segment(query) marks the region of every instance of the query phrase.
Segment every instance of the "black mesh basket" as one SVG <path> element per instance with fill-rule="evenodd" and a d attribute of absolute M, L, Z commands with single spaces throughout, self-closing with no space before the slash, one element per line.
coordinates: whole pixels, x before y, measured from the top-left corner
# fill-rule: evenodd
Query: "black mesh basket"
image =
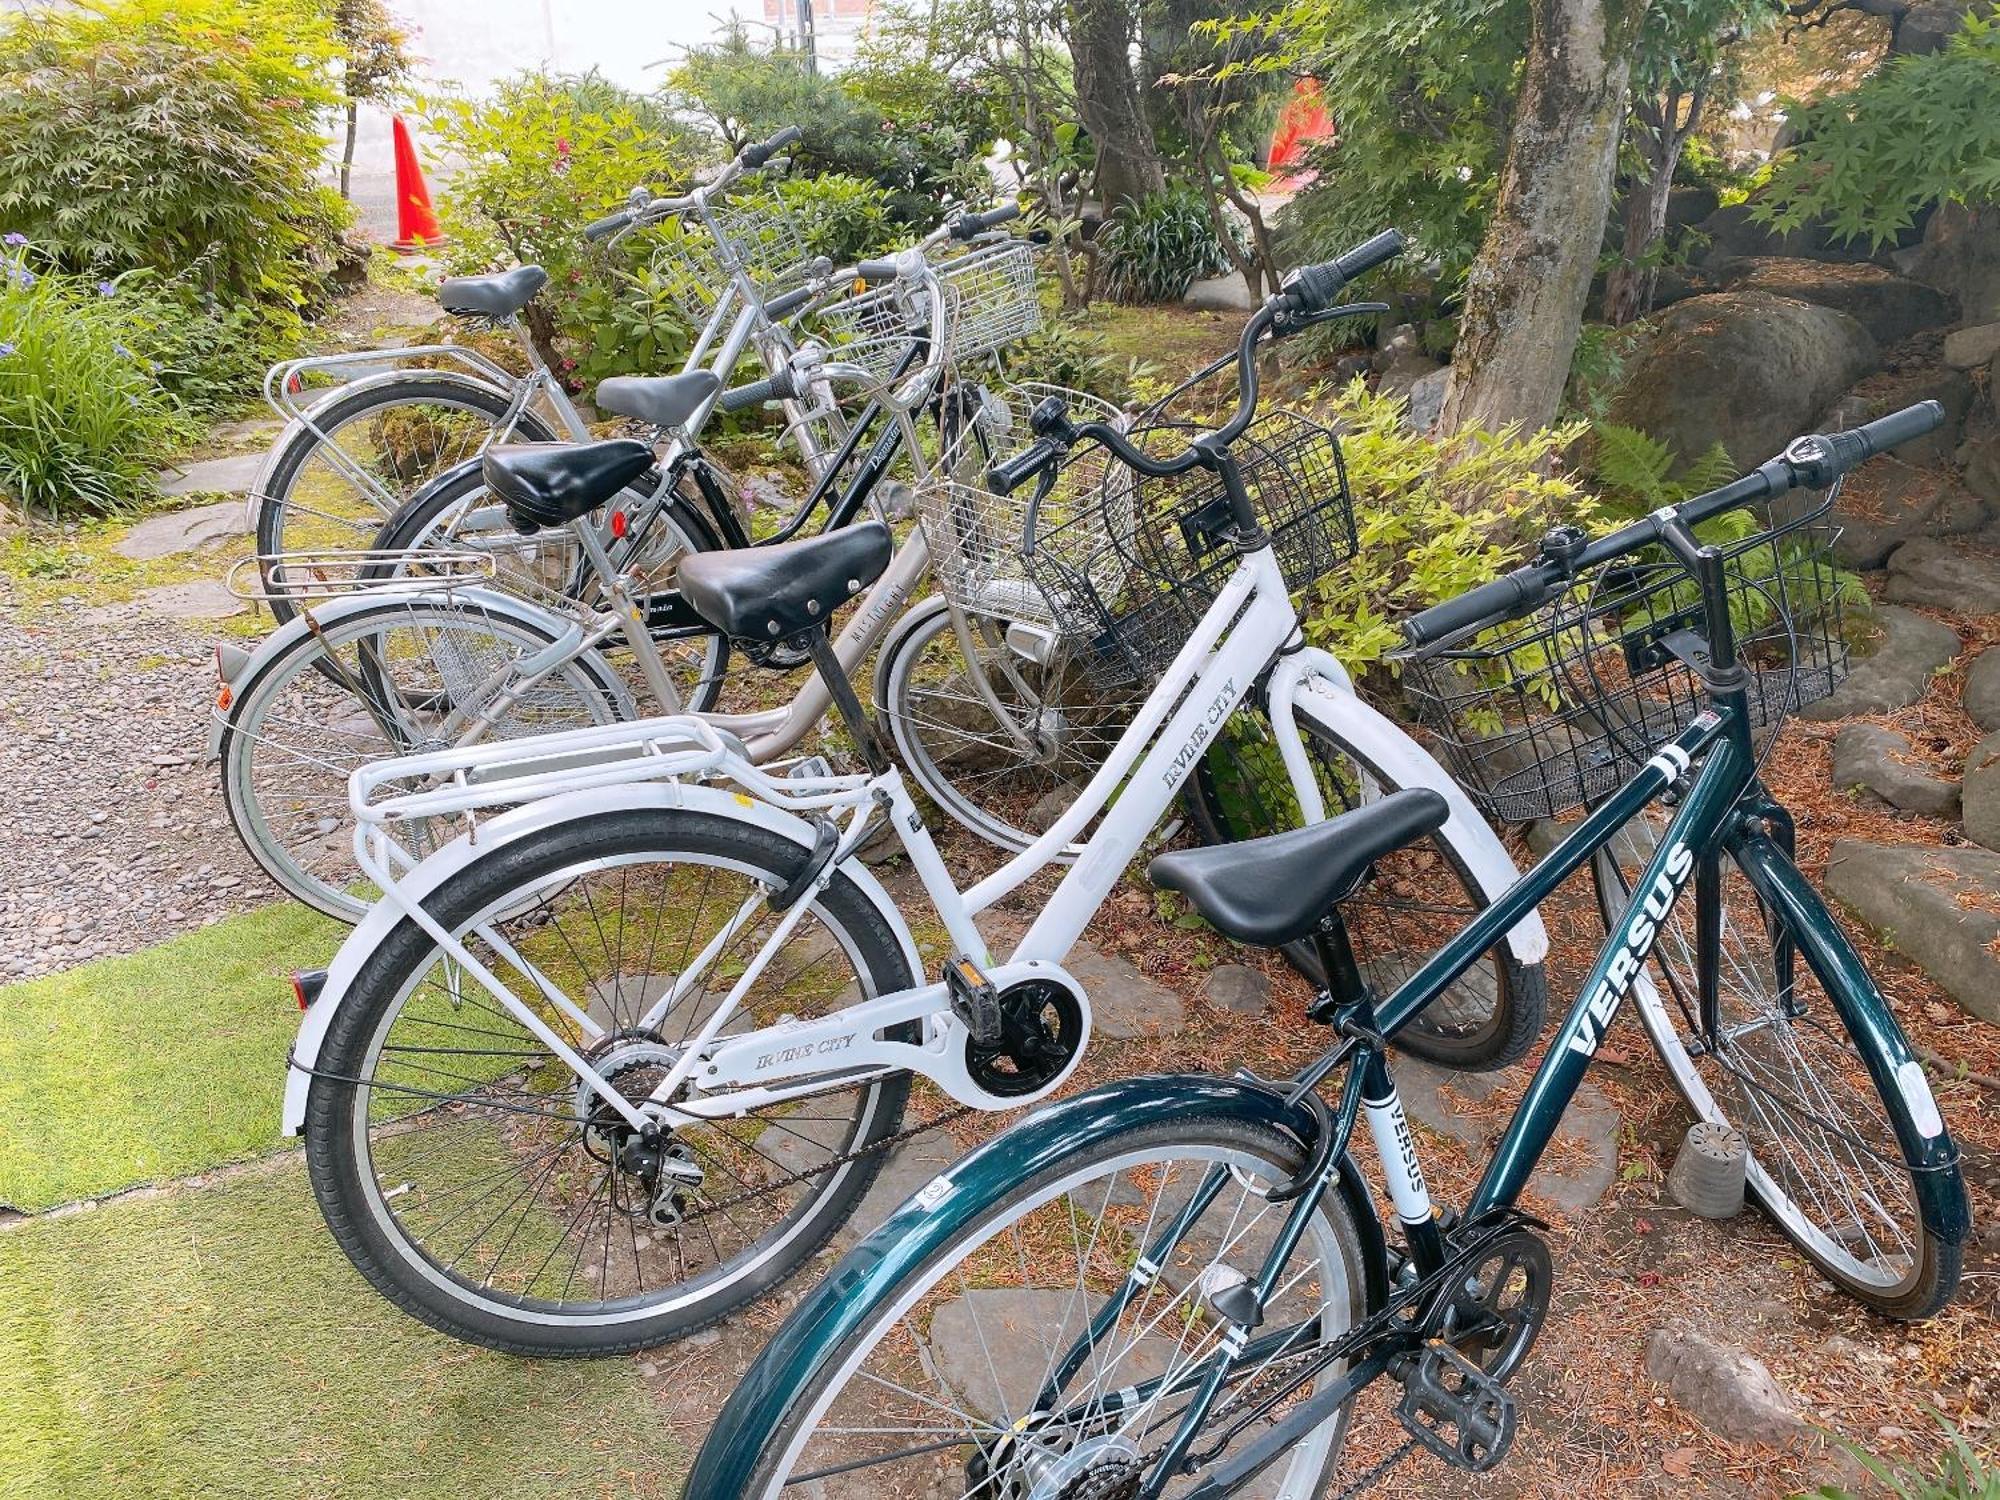
<path fill-rule="evenodd" d="M 1594 803 L 1620 786 L 1663 744 L 1679 734 L 1707 702 L 1699 677 L 1671 649 L 1699 650 L 1704 617 L 1694 579 L 1662 549 L 1628 557 L 1582 575 L 1568 591 L 1532 615 L 1485 632 L 1474 643 L 1411 660 L 1405 665 L 1403 687 L 1420 721 L 1434 733 L 1459 781 L 1490 816 L 1510 822 L 1557 816 Z M 1854 583 L 1832 563 L 1831 495 L 1811 511 L 1723 546 L 1731 613 L 1748 679 L 1753 727 L 1771 733 L 1789 713 L 1830 694 L 1848 671 L 1843 598 Z"/>
<path fill-rule="evenodd" d="M 1080 449 L 1058 482 L 1057 495 L 1068 493 L 1069 503 L 1056 511 L 1044 504 L 1028 569 L 1059 630 L 1098 685 L 1116 689 L 1156 680 L 1177 654 L 1236 567 L 1230 507 L 1217 476 L 1202 468 L 1165 480 L 1143 477 L 1091 445 Z M 1271 536 L 1287 582 L 1298 590 L 1352 558 L 1356 545 L 1352 500 L 1337 440 L 1329 430 L 1293 413 L 1276 409 L 1257 418 L 1231 448 L 1260 521 Z M 1164 455 L 1178 454 L 1201 429 L 1161 424 L 1129 435 L 1137 447 Z M 1079 505 L 1077 475 L 1087 476 L 1091 503 Z"/>

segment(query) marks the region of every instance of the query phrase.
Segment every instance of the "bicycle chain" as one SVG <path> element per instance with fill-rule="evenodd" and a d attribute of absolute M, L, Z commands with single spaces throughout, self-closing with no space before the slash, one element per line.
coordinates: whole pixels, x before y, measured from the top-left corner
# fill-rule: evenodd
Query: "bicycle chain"
<path fill-rule="evenodd" d="M 1330 1496 L 1328 1500 L 1353 1500 L 1380 1482 L 1390 1470 L 1413 1452 L 1418 1445 L 1416 1438 L 1409 1438 L 1382 1459 L 1364 1471 L 1345 1487 Z"/>
<path fill-rule="evenodd" d="M 951 1124 L 976 1112 L 971 1106 L 964 1106 L 883 1138 L 873 1143 L 833 1157 L 821 1164 L 790 1173 L 760 1187 L 750 1188 L 726 1198 L 708 1202 L 682 1216 L 682 1223 L 692 1222 L 819 1176 L 869 1155 L 885 1151 L 932 1130 Z"/>

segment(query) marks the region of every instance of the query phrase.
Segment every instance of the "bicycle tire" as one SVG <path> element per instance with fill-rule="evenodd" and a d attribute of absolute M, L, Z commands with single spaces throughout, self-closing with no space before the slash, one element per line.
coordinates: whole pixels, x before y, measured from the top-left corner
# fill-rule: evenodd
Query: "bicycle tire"
<path fill-rule="evenodd" d="M 1081 1211 L 1089 1205 L 1108 1217 L 1114 1204 L 1130 1209 L 1125 1217 L 1158 1224 L 1161 1214 L 1126 1205 L 1119 1195 L 1146 1173 L 1156 1176 L 1164 1199 L 1178 1165 L 1218 1161 L 1238 1168 L 1260 1185 L 1296 1171 L 1303 1155 L 1297 1142 L 1278 1129 L 1218 1112 L 1132 1126 L 1105 1135 L 1033 1175 L 995 1190 L 968 1213 L 968 1227 L 924 1257 L 874 1296 L 874 1303 L 852 1333 L 814 1361 L 810 1377 L 785 1391 L 778 1420 L 746 1432 L 740 1413 L 761 1401 L 780 1378 L 782 1348 L 792 1327 L 782 1331 L 736 1387 L 697 1459 L 684 1492 L 692 1500 L 774 1500 L 816 1462 L 808 1456 L 814 1428 L 851 1386 L 879 1402 L 876 1385 L 861 1386 L 864 1360 L 902 1330 L 905 1313 L 913 1315 L 907 1338 L 940 1354 L 968 1344 L 959 1322 L 971 1322 L 979 1349 L 997 1350 L 1002 1329 L 1011 1343 L 1033 1351 L 1037 1335 L 1051 1354 L 1094 1317 L 1097 1306 L 1081 1291 L 1048 1290 L 1043 1297 L 1075 1299 L 1059 1312 L 1054 1338 L 1021 1316 L 1039 1310 L 1034 1287 L 1018 1291 L 1011 1280 L 1054 1281 L 1053 1265 L 1070 1247 L 1038 1241 L 1044 1254 L 1030 1261 L 993 1248 L 1003 1233 L 1039 1213 Z M 976 1359 L 958 1361 L 971 1371 L 952 1385 L 948 1366 L 940 1366 L 935 1383 L 960 1401 L 932 1398 L 933 1409 L 954 1404 L 982 1415 L 983 1429 L 935 1458 L 937 1468 L 985 1462 L 988 1474 L 973 1484 L 960 1476 L 925 1493 L 1027 1494 L 993 1478 L 1006 1453 L 1025 1451 L 1018 1434 L 1033 1432 L 1032 1441 L 1057 1446 L 1063 1437 L 1025 1411 L 1010 1423 L 1017 1386 L 1032 1393 L 1035 1376 L 1031 1353 L 1026 1385 L 1009 1366 L 1018 1356 L 989 1355 L 991 1386 L 980 1376 Z M 1328 1194 L 1294 1256 L 1309 1257 L 1309 1269 L 1286 1273 L 1286 1288 L 1324 1286 L 1321 1335 L 1337 1334 L 1362 1315 L 1366 1303 L 1364 1265 L 1359 1239 L 1346 1205 L 1337 1194 Z M 1277 1478 L 1281 1500 L 1305 1500 L 1325 1494 L 1338 1465 L 1352 1400 L 1263 1475 L 1264 1485 Z M 1240 1217 L 1210 1240 L 1199 1220 L 1182 1246 L 1197 1245 L 1193 1259 L 1156 1279 L 1169 1299 L 1207 1282 L 1208 1271 L 1191 1269 L 1205 1255 L 1237 1272 L 1255 1272 L 1254 1252 L 1236 1249 L 1265 1232 L 1256 1218 L 1243 1225 Z M 1088 1375 L 1091 1386 L 1117 1396 L 1121 1367 L 1101 1358 L 1100 1350 L 1124 1337 L 1121 1322 L 1092 1342 L 1092 1357 L 1073 1379 Z M 1114 1254 L 1137 1251 L 1133 1235 L 1093 1234 L 1088 1245 L 1109 1263 Z M 887 1230 L 855 1251 L 851 1264 L 861 1265 L 896 1250 Z M 966 1294 L 947 1302 L 943 1280 L 977 1256 L 981 1270 L 965 1279 Z M 986 1339 L 977 1309 L 964 1311 L 981 1292 L 995 1309 L 996 1339 Z M 1113 1360 L 1130 1348 L 1136 1365 L 1145 1347 L 1136 1335 L 1130 1344 L 1112 1348 Z M 1172 1427 L 1170 1418 L 1161 1431 L 1145 1433 L 1148 1450 L 1164 1442 Z M 880 1422 L 880 1429 L 898 1436 L 910 1430 L 898 1420 Z M 962 1193 L 969 1176 L 960 1162 L 951 1179 Z M 953 1317 L 951 1338 L 936 1331 L 938 1318 Z M 920 1305 L 929 1321 L 919 1333 L 914 1320 Z M 1001 1135 L 981 1153 L 999 1150 L 1008 1137 Z M 740 1447 L 753 1445 L 754 1457 L 744 1464 Z M 794 1323 L 803 1327 L 808 1307 L 794 1314 Z M 1109 1172 L 1110 1186 L 1100 1191 L 1096 1182 Z M 1224 1192 L 1233 1194 L 1244 1179 L 1236 1177 Z M 1105 1271 L 1108 1286 L 1118 1287 L 1120 1278 Z M 850 1493 L 888 1493 L 877 1487 Z M 1219 1404 L 1215 1416 L 1227 1416 L 1228 1408 Z"/>
<path fill-rule="evenodd" d="M 266 469 L 262 493 L 256 496 L 255 541 L 260 558 L 300 548 L 296 534 L 289 541 L 286 533 L 294 512 L 294 493 L 315 453 L 358 421 L 379 417 L 398 407 L 430 407 L 477 415 L 494 427 L 505 418 L 514 400 L 513 394 L 485 382 L 450 373 L 417 371 L 402 379 L 373 384 L 326 398 L 310 411 L 310 425 L 297 418 L 279 438 L 280 445 Z M 512 432 L 524 442 L 554 442 L 559 435 L 533 410 L 522 412 Z M 370 501 L 368 510 L 341 528 L 355 533 L 344 545 L 358 546 L 389 513 Z M 297 615 L 296 604 L 272 591 L 268 603 L 280 625 Z"/>
<path fill-rule="evenodd" d="M 1384 861 L 1356 896 L 1342 904 L 1357 957 L 1379 1000 L 1386 997 L 1457 929 L 1488 904 L 1477 882 L 1441 833 Z M 1431 1062 L 1457 1069 L 1482 1070 L 1503 1066 L 1524 1056 L 1543 1026 L 1547 989 L 1544 966 L 1519 962 L 1504 936 L 1486 956 L 1482 979 L 1462 980 L 1398 1034 L 1396 1045 Z M 1192 829 L 1203 843 L 1233 842 L 1295 827 L 1298 806 L 1273 746 L 1264 710 L 1245 705 L 1196 768 L 1183 799 Z M 1396 783 L 1312 716 L 1300 715 L 1297 722 L 1309 757 L 1314 761 L 1329 817 L 1364 799 L 1370 782 L 1381 793 L 1398 790 Z M 1448 875 L 1458 899 L 1455 909 L 1428 914 L 1449 917 L 1450 927 L 1432 937 L 1418 915 L 1439 904 L 1435 900 L 1397 908 L 1392 889 L 1400 882 L 1424 893 L 1440 871 Z M 1282 950 L 1288 962 L 1313 984 L 1325 983 L 1312 944 L 1299 941 Z M 1390 934 L 1409 934 L 1398 948 L 1386 945 Z"/>
<path fill-rule="evenodd" d="M 365 1074 L 371 1050 L 379 1057 L 438 951 L 431 937 L 406 918 L 367 956 L 327 1032 L 306 1108 L 305 1137 L 308 1174 L 330 1230 L 351 1261 L 385 1298 L 415 1318 L 464 1341 L 523 1355 L 569 1357 L 608 1355 L 656 1345 L 694 1332 L 780 1285 L 813 1257 L 854 1211 L 882 1168 L 882 1153 L 856 1155 L 810 1182 L 805 1200 L 769 1234 L 770 1245 L 727 1276 L 717 1272 L 649 1297 L 642 1277 L 637 1296 L 602 1300 L 566 1315 L 545 1298 L 509 1294 L 503 1278 L 462 1275 L 414 1242 L 377 1182 L 383 1169 L 363 1144 L 382 1074 Z M 426 910 L 456 935 L 524 910 L 525 894 L 552 889 L 565 895 L 627 860 L 686 855 L 736 869 L 761 886 L 778 889 L 792 878 L 805 851 L 769 829 L 703 811 L 629 808 L 557 824 L 503 845 L 450 877 L 426 900 Z M 882 913 L 846 875 L 838 874 L 813 900 L 795 943 L 829 937 L 868 994 L 888 993 L 916 984 L 901 943 Z M 898 1133 L 907 1099 L 910 1076 L 898 1073 L 862 1082 L 852 1132 L 828 1151 L 861 1151 Z M 400 1121 L 384 1127 L 389 1149 L 407 1132 Z M 620 1026 L 622 1014 L 614 997 L 606 1025 Z M 569 1099 L 562 1080 L 546 1097 Z M 478 1016 L 507 1016 L 490 1003 Z M 847 1004 L 845 989 L 823 1003 Z M 896 1033 L 916 1040 L 915 1022 Z"/>
<path fill-rule="evenodd" d="M 1896 1148 L 1896 1125 L 1911 1118 L 1908 1098 L 1879 1088 L 1844 1023 L 1810 945 L 1798 943 L 1760 899 L 1732 850 L 1722 878 L 1724 971 L 1718 981 L 1724 1036 L 1701 1039 L 1695 983 L 1694 897 L 1685 894 L 1663 924 L 1646 972 L 1661 982 L 1634 986 L 1639 1018 L 1682 1098 L 1697 1117 L 1728 1125 L 1744 1136 L 1747 1194 L 1827 1279 L 1881 1315 L 1905 1320 L 1925 1317 L 1948 1302 L 1960 1273 L 1962 1247 L 1933 1233 L 1919 1211 L 1918 1184 Z M 1616 930 L 1659 824 L 1654 818 L 1643 833 L 1621 833 L 1592 857 L 1600 913 L 1608 933 Z M 1869 1215 L 1885 1221 L 1897 1188 L 1906 1186 L 1913 1224 L 1898 1251 L 1864 1258 L 1841 1245 L 1860 1236 L 1872 1243 Z M 1781 1128 L 1815 1136 L 1830 1165 L 1844 1157 L 1872 1177 L 1865 1191 L 1844 1190 L 1779 1139 Z M 1844 1113 L 1835 1129 L 1826 1124 L 1844 1096 L 1882 1106 L 1881 1124 Z M 1840 927 L 1793 865 L 1788 867 L 1834 933 Z M 1848 1215 L 1839 1223 L 1818 1223 L 1811 1199 Z M 1780 1063 L 1790 1063 L 1796 1074 L 1789 1087 L 1775 1075 Z M 1908 1271 L 1893 1275 L 1897 1258 L 1907 1259 Z M 1742 920 L 1731 919 L 1732 898 L 1738 899 Z M 1812 1078 L 1809 1092 L 1798 1087 L 1803 1074 Z"/>

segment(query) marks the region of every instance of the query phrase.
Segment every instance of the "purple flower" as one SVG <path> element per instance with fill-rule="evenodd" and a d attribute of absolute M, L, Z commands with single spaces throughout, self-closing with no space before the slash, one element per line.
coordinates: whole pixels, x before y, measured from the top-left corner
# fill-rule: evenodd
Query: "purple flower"
<path fill-rule="evenodd" d="M 114 342 L 113 347 L 114 351 L 119 357 L 129 359 L 133 357 L 131 351 L 121 342 Z"/>
<path fill-rule="evenodd" d="M 13 355 L 16 351 L 17 346 L 11 342 L 0 342 L 0 359 Z"/>
<path fill-rule="evenodd" d="M 15 280 L 18 287 L 24 290 L 31 288 L 36 284 L 38 279 L 35 274 L 24 269 L 18 269 L 15 274 Z"/>
<path fill-rule="evenodd" d="M 109 298 L 116 294 L 117 288 L 113 282 L 106 280 L 98 283 L 96 289 L 101 297 Z"/>
<path fill-rule="evenodd" d="M 0 242 L 12 247 L 18 247 L 28 245 L 28 240 L 24 233 L 16 232 L 9 232 L 0 238 Z"/>

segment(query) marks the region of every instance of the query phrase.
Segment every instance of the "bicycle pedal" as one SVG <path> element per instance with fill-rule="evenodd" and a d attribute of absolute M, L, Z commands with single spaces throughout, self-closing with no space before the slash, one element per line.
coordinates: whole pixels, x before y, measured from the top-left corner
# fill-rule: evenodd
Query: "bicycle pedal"
<path fill-rule="evenodd" d="M 953 1011 L 972 1033 L 975 1044 L 984 1048 L 997 1047 L 1002 1039 L 1002 1015 L 998 994 L 990 979 L 965 954 L 954 954 L 944 967 L 944 978 Z"/>
<path fill-rule="evenodd" d="M 1405 1388 L 1397 1413 L 1399 1421 L 1419 1444 L 1452 1466 L 1474 1473 L 1485 1472 L 1500 1463 L 1510 1448 L 1518 1422 L 1518 1405 L 1503 1386 L 1447 1345 L 1433 1342 L 1419 1351 L 1398 1376 Z"/>
<path fill-rule="evenodd" d="M 832 775 L 832 768 L 830 763 L 824 756 L 815 754 L 801 758 L 786 769 L 785 775 L 788 780 L 804 780 L 828 777 Z"/>

